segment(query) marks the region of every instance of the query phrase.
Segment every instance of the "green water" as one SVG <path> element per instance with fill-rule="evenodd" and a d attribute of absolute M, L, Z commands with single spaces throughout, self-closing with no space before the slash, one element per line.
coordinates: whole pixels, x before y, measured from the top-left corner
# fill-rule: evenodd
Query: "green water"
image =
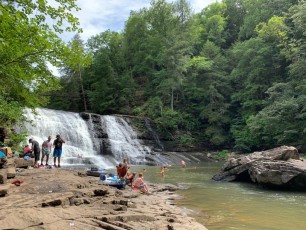
<path fill-rule="evenodd" d="M 187 185 L 190 188 L 178 192 L 183 198 L 176 201 L 177 205 L 189 209 L 193 210 L 192 215 L 196 220 L 204 225 L 210 230 L 306 230 L 306 193 L 302 193 L 271 191 L 261 189 L 254 185 L 235 183 L 223 183 L 211 181 L 211 177 L 221 168 L 222 164 L 218 163 L 208 163 L 206 164 L 187 166 L 186 170 L 174 165 L 162 178 L 158 173 L 161 167 L 146 166 L 145 180 L 154 183 L 167 183 Z M 132 169 L 139 172 L 142 168 L 133 166 Z"/>

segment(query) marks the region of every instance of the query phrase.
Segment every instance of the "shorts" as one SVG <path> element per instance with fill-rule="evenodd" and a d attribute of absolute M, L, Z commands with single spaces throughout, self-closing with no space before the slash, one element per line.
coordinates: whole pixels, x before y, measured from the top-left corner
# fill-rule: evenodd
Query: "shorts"
<path fill-rule="evenodd" d="M 48 155 L 50 154 L 50 150 L 48 149 L 44 149 L 42 150 L 43 154 Z"/>
<path fill-rule="evenodd" d="M 62 149 L 57 149 L 55 148 L 53 153 L 53 157 L 61 157 L 62 153 Z"/>
<path fill-rule="evenodd" d="M 40 157 L 40 149 L 37 148 L 36 150 L 34 147 L 34 155 L 35 161 L 39 161 Z"/>

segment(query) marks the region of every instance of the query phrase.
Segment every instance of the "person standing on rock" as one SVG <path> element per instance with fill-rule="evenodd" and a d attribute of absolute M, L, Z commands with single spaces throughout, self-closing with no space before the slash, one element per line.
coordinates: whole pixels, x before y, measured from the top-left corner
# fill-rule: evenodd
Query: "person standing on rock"
<path fill-rule="evenodd" d="M 49 155 L 50 155 L 52 148 L 51 135 L 50 137 L 49 135 L 47 140 L 43 142 L 42 147 L 42 155 L 41 162 L 40 166 L 44 166 L 43 163 L 44 158 L 46 155 L 46 164 L 44 165 L 48 166 Z"/>
<path fill-rule="evenodd" d="M 35 167 L 37 168 L 38 167 L 38 163 L 40 156 L 40 148 L 39 143 L 35 140 L 31 138 L 30 140 L 29 138 L 29 143 L 33 144 L 32 145 L 32 150 L 34 154 L 35 161 L 34 166 Z"/>
<path fill-rule="evenodd" d="M 56 138 L 53 143 L 54 149 L 53 155 L 54 159 L 54 167 L 60 167 L 58 168 L 62 167 L 60 165 L 60 160 L 62 153 L 62 144 L 66 142 L 59 136 L 61 135 L 56 135 Z M 58 158 L 58 165 L 56 165 L 56 158 Z"/>

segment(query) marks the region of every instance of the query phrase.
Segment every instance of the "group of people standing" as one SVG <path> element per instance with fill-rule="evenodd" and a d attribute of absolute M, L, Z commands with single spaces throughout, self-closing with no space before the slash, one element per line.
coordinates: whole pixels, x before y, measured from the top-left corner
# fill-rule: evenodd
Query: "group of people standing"
<path fill-rule="evenodd" d="M 32 138 L 29 139 L 29 143 L 33 145 L 31 147 L 27 146 L 25 146 L 24 150 L 24 154 L 26 155 L 31 152 L 33 157 L 34 155 L 35 162 L 34 167 L 37 167 L 48 166 L 49 157 L 52 151 L 52 147 L 54 148 L 53 152 L 54 162 L 54 167 L 61 167 L 60 162 L 61 157 L 62 153 L 62 146 L 65 142 L 61 137 L 60 135 L 56 135 L 56 139 L 55 139 L 52 144 L 51 137 L 50 135 L 47 140 L 46 140 L 42 143 L 41 148 L 38 142 Z M 42 153 L 41 162 L 39 165 L 40 156 L 40 153 Z M 43 162 L 45 157 L 46 157 L 46 163 L 44 166 Z M 57 165 L 56 163 L 57 160 Z"/>

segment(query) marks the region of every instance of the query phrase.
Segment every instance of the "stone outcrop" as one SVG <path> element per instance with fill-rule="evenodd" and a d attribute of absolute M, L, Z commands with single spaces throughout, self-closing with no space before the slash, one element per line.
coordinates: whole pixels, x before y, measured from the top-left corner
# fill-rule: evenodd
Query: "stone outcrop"
<path fill-rule="evenodd" d="M 305 163 L 299 159 L 299 154 L 296 148 L 285 146 L 280 147 L 265 151 L 259 152 L 254 152 L 254 153 L 236 158 L 231 158 L 225 163 L 220 172 L 213 176 L 212 180 L 219 181 L 231 181 L 252 182 L 271 188 L 280 189 L 301 190 L 306 191 L 306 163 Z"/>
<path fill-rule="evenodd" d="M 88 177 L 71 169 L 67 170 L 60 168 L 55 169 L 41 168 L 36 169 L 24 169 L 22 173 L 18 175 L 18 180 L 25 181 L 19 186 L 15 186 L 11 184 L 6 186 L 0 184 L 0 195 L 3 194 L 0 198 L 1 203 L 0 216 L 0 229 L 87 229 L 98 230 L 102 229 L 117 230 L 167 229 L 184 230 L 207 230 L 204 226 L 198 223 L 192 218 L 187 216 L 187 213 L 174 205 L 168 203 L 178 196 L 171 191 L 180 188 L 169 185 L 154 185 L 148 184 L 150 194 L 142 194 L 127 187 L 125 190 L 118 190 L 114 188 L 100 184 L 99 180 Z"/>
<path fill-rule="evenodd" d="M 154 124 L 145 118 L 133 116 L 118 115 L 114 115 L 114 116 L 122 118 L 130 125 L 137 134 L 137 138 L 144 144 L 148 146 L 155 151 L 161 151 L 165 149 L 160 141 L 157 134 L 154 130 Z M 97 152 L 103 155 L 112 155 L 112 153 L 108 137 L 107 129 L 101 115 L 97 114 L 87 113 L 83 112 L 79 114 L 87 123 L 91 131 L 92 137 L 96 144 Z"/>

